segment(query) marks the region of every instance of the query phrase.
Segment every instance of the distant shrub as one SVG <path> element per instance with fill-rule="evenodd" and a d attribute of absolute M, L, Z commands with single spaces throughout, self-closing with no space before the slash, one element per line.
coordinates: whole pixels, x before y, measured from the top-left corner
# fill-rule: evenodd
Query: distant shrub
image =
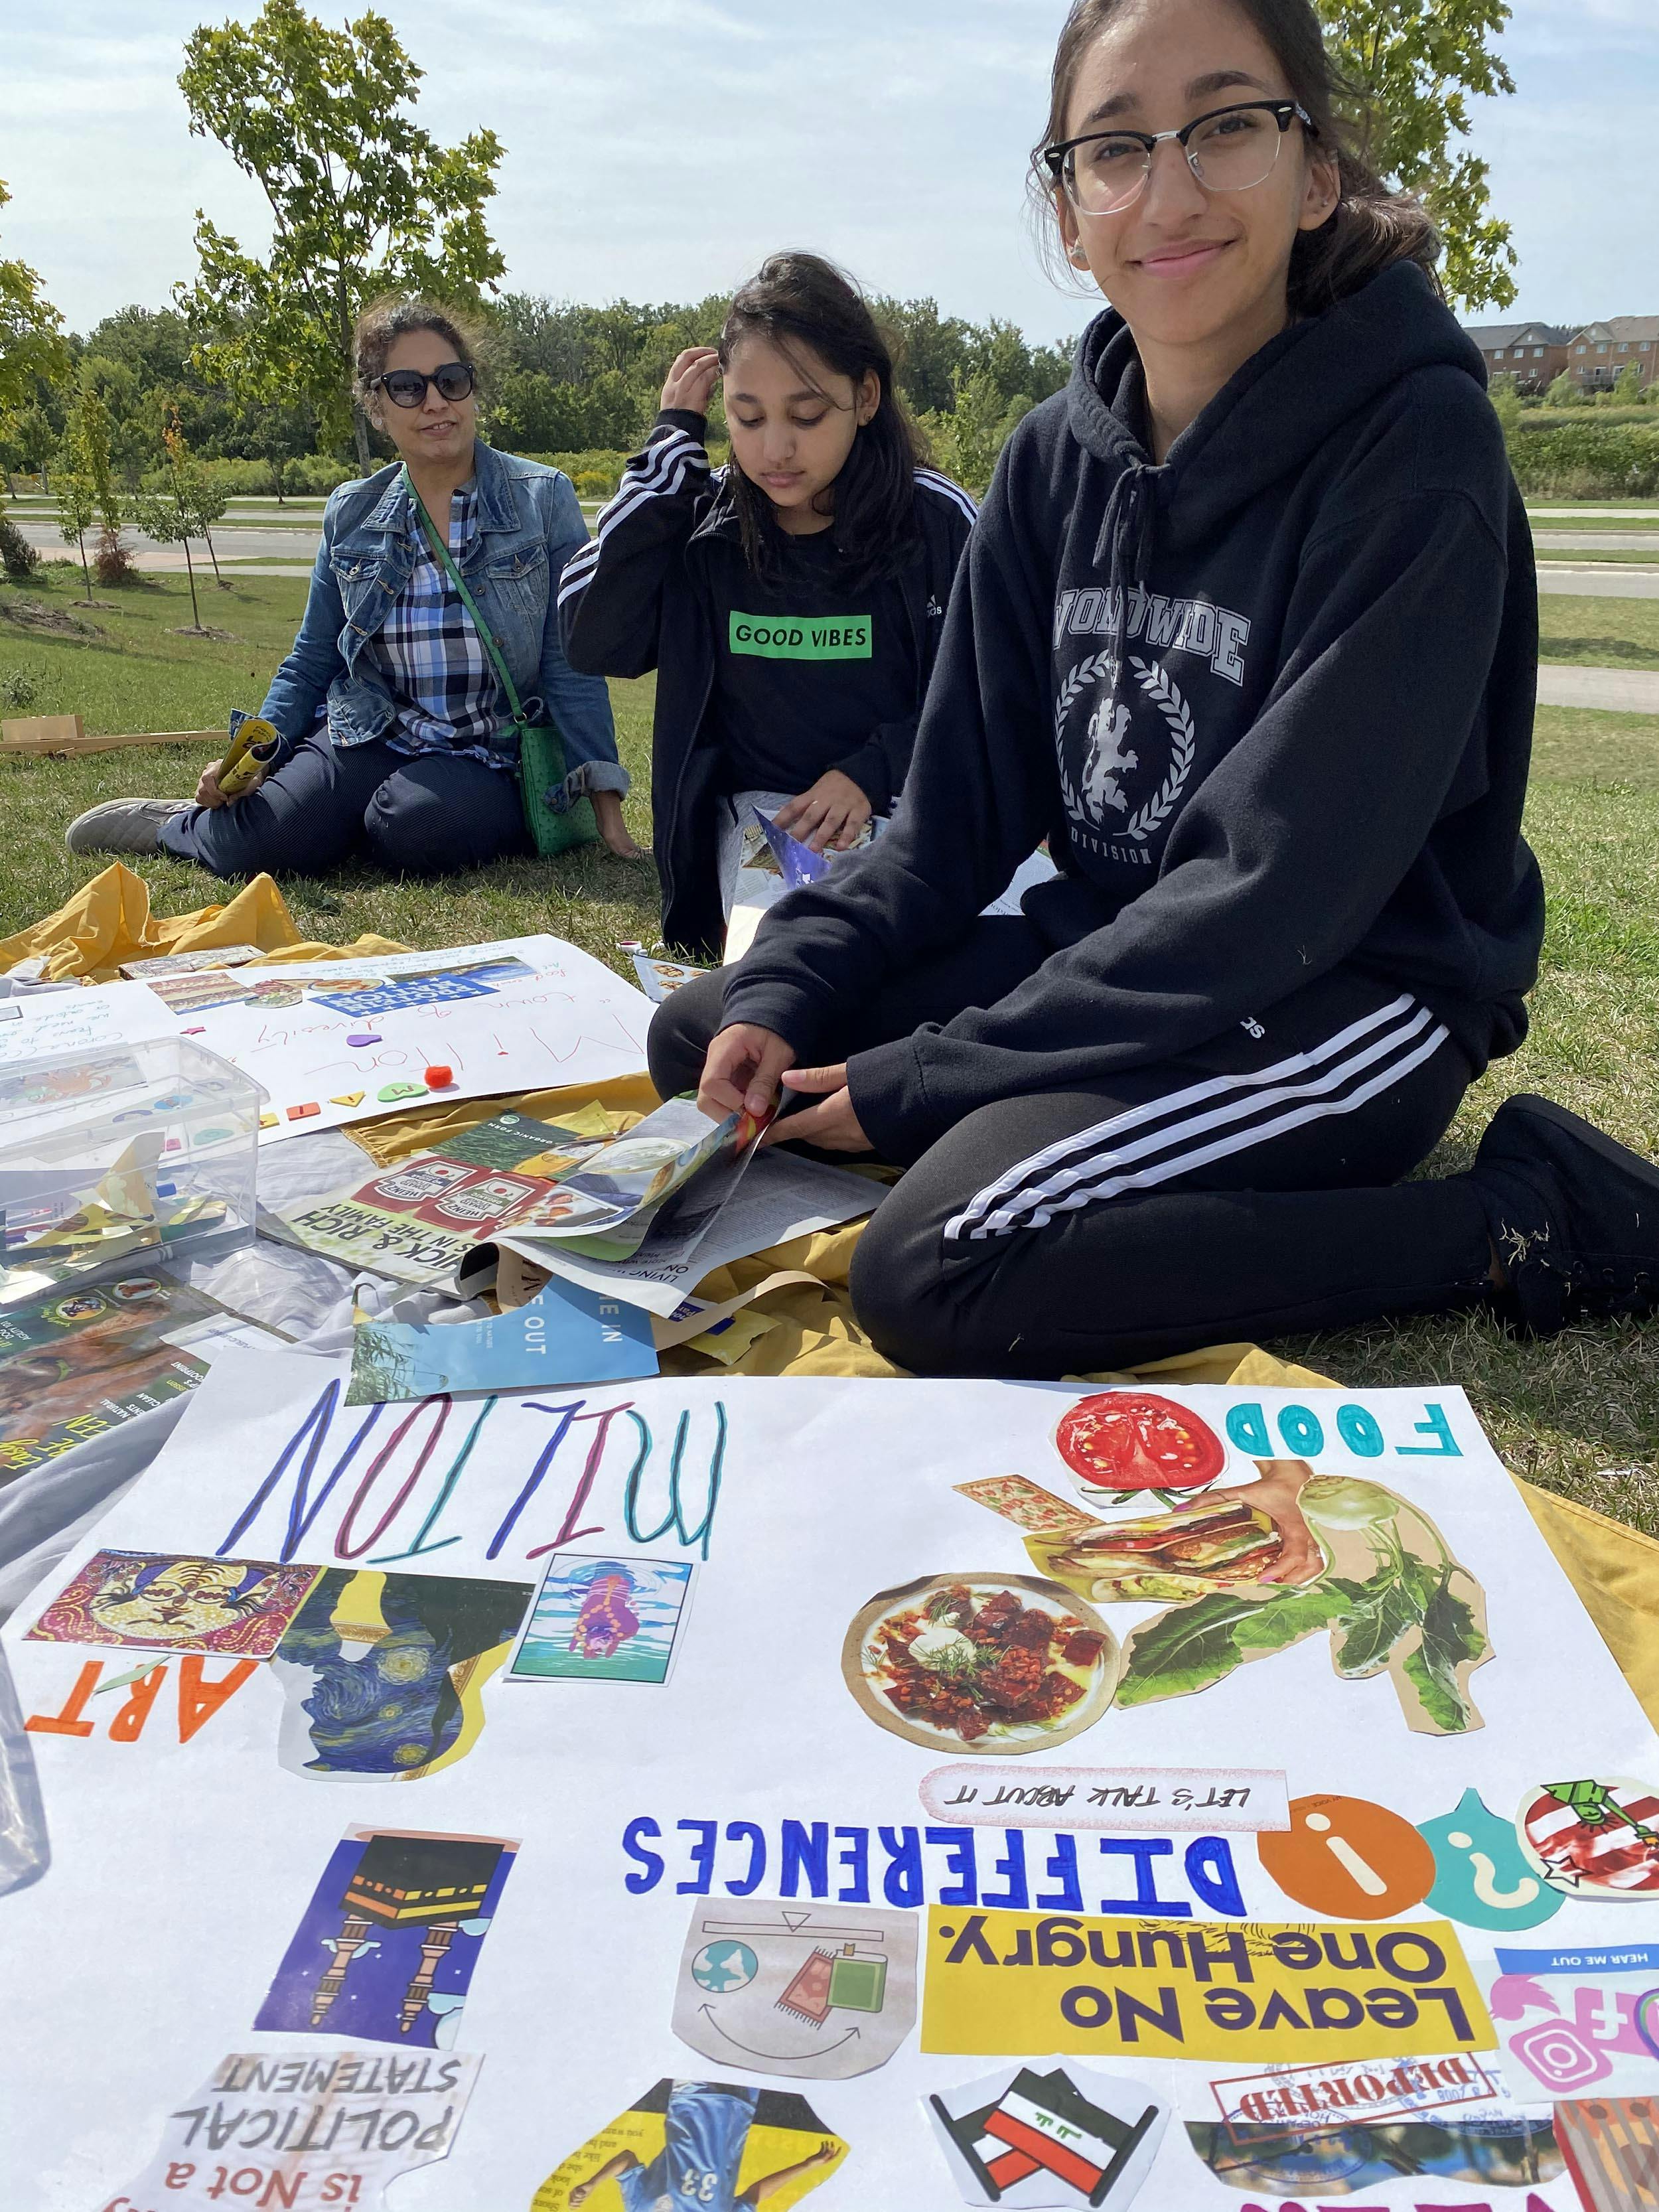
<path fill-rule="evenodd" d="M 0 517 L 0 566 L 8 580 L 15 583 L 26 583 L 30 580 L 39 565 L 39 552 L 24 537 L 16 525 L 9 519 Z"/>
<path fill-rule="evenodd" d="M 0 708 L 25 711 L 37 704 L 40 695 L 40 672 L 25 665 L 0 672 Z"/>
<path fill-rule="evenodd" d="M 216 485 L 232 497 L 275 498 L 272 467 L 265 459 L 217 458 L 201 462 Z M 355 467 L 329 456 L 304 456 L 283 465 L 284 495 L 316 496 L 326 494 L 356 474 Z"/>
<path fill-rule="evenodd" d="M 93 563 L 93 571 L 97 582 L 104 586 L 119 586 L 137 582 L 140 572 L 116 532 L 106 531 L 101 533 Z"/>
<path fill-rule="evenodd" d="M 1508 440 L 1510 459 L 1522 493 L 1586 497 L 1650 496 L 1659 494 L 1659 425 L 1592 419 L 1586 410 L 1585 416 L 1571 423 L 1535 427 L 1536 418 L 1523 422 Z"/>

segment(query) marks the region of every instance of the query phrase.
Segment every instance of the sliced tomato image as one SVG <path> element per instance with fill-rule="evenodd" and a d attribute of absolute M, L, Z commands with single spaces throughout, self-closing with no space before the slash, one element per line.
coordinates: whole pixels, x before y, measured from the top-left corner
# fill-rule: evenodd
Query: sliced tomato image
<path fill-rule="evenodd" d="M 1224 1466 L 1224 1447 L 1209 1426 L 1188 1408 L 1154 1394 L 1116 1389 L 1082 1399 L 1064 1414 L 1055 1431 L 1055 1446 L 1072 1471 L 1091 1486 L 1114 1489 L 1196 1489 L 1213 1480 Z"/>

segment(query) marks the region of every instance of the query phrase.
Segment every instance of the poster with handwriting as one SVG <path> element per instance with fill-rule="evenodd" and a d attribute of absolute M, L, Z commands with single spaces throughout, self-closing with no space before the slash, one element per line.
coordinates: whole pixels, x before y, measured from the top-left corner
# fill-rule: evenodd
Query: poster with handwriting
<path fill-rule="evenodd" d="M 25 1599 L 3 1632 L 52 1828 L 49 1873 L 0 1902 L 0 1954 L 27 2008 L 0 2087 L 8 2212 L 191 2203 L 362 2208 L 398 2159 L 398 2212 L 659 2212 L 659 2207 L 936 2212 L 981 2203 L 1217 2212 L 1581 2212 L 1571 2160 L 1638 2176 L 1659 2093 L 1659 1742 L 1460 1394 L 666 1377 L 352 1406 L 343 1359 L 222 1352 L 154 1462 Z M 115 2021 L 137 2029 L 89 2098 L 85 2058 Z M 349 2042 L 363 2071 L 325 2079 Z"/>

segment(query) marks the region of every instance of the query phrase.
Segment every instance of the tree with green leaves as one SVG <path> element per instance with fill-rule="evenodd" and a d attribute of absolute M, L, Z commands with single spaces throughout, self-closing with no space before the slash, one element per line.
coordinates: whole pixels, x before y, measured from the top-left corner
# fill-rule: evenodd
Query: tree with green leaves
<path fill-rule="evenodd" d="M 193 635 L 203 635 L 190 542 L 191 536 L 201 534 L 203 503 L 219 495 L 204 483 L 208 471 L 191 458 L 175 411 L 172 410 L 162 436 L 164 463 L 155 481 L 139 491 L 135 503 L 139 526 L 160 544 L 180 544 L 184 549 L 192 607 Z M 222 497 L 215 518 L 224 511 Z"/>
<path fill-rule="evenodd" d="M 384 17 L 369 12 L 337 31 L 306 14 L 296 0 L 266 0 L 253 23 L 199 27 L 187 42 L 180 80 L 192 134 L 215 137 L 264 191 L 274 219 L 273 245 L 261 261 L 198 211 L 198 282 L 178 300 L 204 336 L 195 359 L 239 396 L 262 401 L 311 399 L 330 436 L 352 432 L 362 473 L 373 468 L 367 421 L 350 399 L 351 330 L 367 301 L 389 289 L 415 289 L 473 307 L 505 266 L 483 219 L 503 149 L 493 131 L 477 131 L 455 147 L 442 148 L 409 113 L 422 77 Z"/>
<path fill-rule="evenodd" d="M 1366 149 L 1379 174 L 1423 198 L 1446 246 L 1441 275 L 1449 297 L 1468 310 L 1510 305 L 1516 297 L 1511 227 L 1491 214 L 1488 165 L 1456 146 L 1470 132 L 1469 100 L 1514 93 L 1515 82 L 1494 44 L 1510 20 L 1509 0 L 1316 0 L 1332 58 L 1344 78 L 1382 119 L 1382 137 Z"/>
<path fill-rule="evenodd" d="M 1639 367 L 1636 360 L 1630 360 L 1620 370 L 1613 388 L 1613 395 L 1615 401 L 1621 405 L 1638 405 L 1643 403 L 1644 392 Z"/>
<path fill-rule="evenodd" d="M 84 605 L 94 605 L 92 579 L 85 544 L 86 533 L 92 526 L 98 513 L 94 487 L 88 477 L 72 466 L 60 464 L 53 476 L 53 488 L 60 530 L 64 541 L 76 546 L 82 565 L 85 592 Z"/>
<path fill-rule="evenodd" d="M 21 260 L 0 258 L 0 428 L 10 429 L 15 416 L 38 399 L 38 386 L 59 382 L 68 371 L 70 357 L 58 312 L 44 298 L 39 273 Z M 0 209 L 9 202 L 11 195 L 3 182 L 0 182 Z"/>
<path fill-rule="evenodd" d="M 1582 403 L 1583 393 L 1568 370 L 1563 370 L 1549 386 L 1546 394 L 1547 404 L 1553 408 L 1577 405 Z"/>
<path fill-rule="evenodd" d="M 110 585 L 124 582 L 131 573 L 131 562 L 121 544 L 120 534 L 125 518 L 112 464 L 112 417 L 99 386 L 92 375 L 81 375 L 68 418 L 65 447 L 70 468 L 86 483 L 101 526 L 96 559 L 99 582 Z"/>
<path fill-rule="evenodd" d="M 939 467 L 978 496 L 983 496 L 1003 444 L 1032 403 L 1025 393 L 1006 398 L 991 371 L 981 369 L 967 377 L 957 368 L 952 379 L 952 405 L 949 411 L 924 412 L 918 419 Z"/>

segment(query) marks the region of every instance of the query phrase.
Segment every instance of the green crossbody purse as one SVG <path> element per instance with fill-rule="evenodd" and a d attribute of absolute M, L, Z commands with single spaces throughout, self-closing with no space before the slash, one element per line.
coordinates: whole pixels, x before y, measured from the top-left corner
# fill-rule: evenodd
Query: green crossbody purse
<path fill-rule="evenodd" d="M 539 855 L 550 856 L 599 838 L 600 834 L 591 801 L 584 796 L 560 812 L 549 805 L 547 793 L 562 785 L 567 771 L 563 741 L 552 723 L 530 724 L 496 640 L 477 608 L 444 540 L 439 533 L 405 467 L 403 476 L 432 552 L 457 590 L 505 691 L 520 741 L 519 779 L 524 817 Z"/>

